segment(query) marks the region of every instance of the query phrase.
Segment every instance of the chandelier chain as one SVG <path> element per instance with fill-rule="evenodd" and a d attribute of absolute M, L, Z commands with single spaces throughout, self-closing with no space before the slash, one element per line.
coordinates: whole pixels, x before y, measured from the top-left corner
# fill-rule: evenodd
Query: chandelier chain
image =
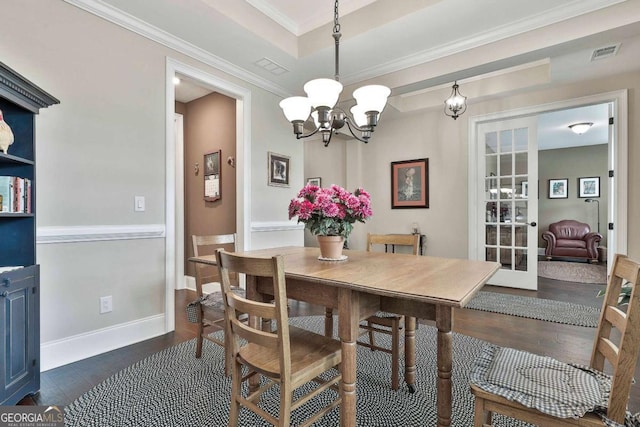
<path fill-rule="evenodd" d="M 339 17 L 338 6 L 339 0 L 336 0 L 334 8 L 334 20 L 333 37 L 335 41 L 335 59 L 334 61 L 335 65 L 335 69 L 334 78 L 337 82 L 340 80 L 339 65 L 339 42 L 341 35 L 340 30 Z"/>

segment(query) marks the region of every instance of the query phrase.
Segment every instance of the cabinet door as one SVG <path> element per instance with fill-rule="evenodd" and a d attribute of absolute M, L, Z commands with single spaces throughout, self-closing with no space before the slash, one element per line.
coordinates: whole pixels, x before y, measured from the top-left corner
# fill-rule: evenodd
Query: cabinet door
<path fill-rule="evenodd" d="M 39 389 L 39 311 L 38 266 L 32 266 L 22 269 L 0 274 L 0 335 L 2 339 L 0 343 L 0 353 L 3 359 L 2 368 L 0 375 L 0 405 L 11 405 L 17 403 L 26 395 L 36 393 Z"/>

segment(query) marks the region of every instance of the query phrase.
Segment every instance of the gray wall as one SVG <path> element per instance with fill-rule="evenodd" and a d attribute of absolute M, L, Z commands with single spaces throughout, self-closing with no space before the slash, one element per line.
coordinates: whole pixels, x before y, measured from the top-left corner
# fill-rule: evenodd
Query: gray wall
<path fill-rule="evenodd" d="M 597 231 L 597 210 L 598 204 L 600 209 L 600 232 L 603 236 L 600 246 L 606 246 L 608 184 L 607 153 L 608 145 L 599 145 L 582 147 L 539 151 L 538 163 L 540 196 L 538 209 L 539 239 L 538 247 L 542 248 L 547 246 L 541 238 L 541 233 L 548 229 L 548 225 L 563 219 L 571 219 L 586 223 L 591 226 L 592 231 Z M 586 198 L 578 198 L 578 177 L 600 177 L 600 192 L 599 203 L 585 203 Z M 561 179 L 568 178 L 568 199 L 548 199 L 549 179 Z"/>

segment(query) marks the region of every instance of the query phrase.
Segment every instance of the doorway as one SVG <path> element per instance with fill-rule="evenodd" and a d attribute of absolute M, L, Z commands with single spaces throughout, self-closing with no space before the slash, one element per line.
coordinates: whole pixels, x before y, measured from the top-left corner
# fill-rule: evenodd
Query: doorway
<path fill-rule="evenodd" d="M 166 133 L 166 176 L 165 185 L 166 189 L 165 224 L 165 333 L 175 329 L 175 289 L 179 288 L 185 277 L 178 277 L 179 266 L 184 264 L 184 255 L 177 257 L 185 253 L 184 218 L 184 194 L 182 190 L 184 183 L 184 168 L 182 158 L 184 150 L 180 140 L 175 137 L 175 91 L 173 79 L 177 74 L 185 76 L 203 86 L 236 100 L 236 230 L 239 249 L 245 250 L 249 249 L 250 223 L 250 169 L 244 166 L 250 164 L 251 140 L 251 94 L 249 90 L 216 76 L 171 58 L 167 58 L 165 79 L 166 97 Z"/>
<path fill-rule="evenodd" d="M 627 254 L 627 167 L 626 163 L 627 153 L 627 91 L 623 90 L 593 96 L 482 116 L 478 116 L 470 118 L 469 162 L 469 258 L 474 259 L 486 259 L 485 242 L 483 236 L 486 232 L 486 205 L 482 195 L 487 185 L 483 173 L 486 168 L 486 160 L 482 154 L 484 150 L 478 143 L 483 124 L 507 120 L 519 117 L 529 117 L 552 111 L 558 111 L 582 106 L 600 104 L 609 104 L 611 117 L 615 117 L 614 123 L 608 126 L 607 168 L 614 174 L 601 184 L 607 188 L 609 196 L 605 202 L 608 214 L 607 224 L 612 224 L 606 227 L 608 250 L 606 255 L 609 261 L 606 265 L 611 266 L 610 261 L 614 253 Z M 516 281 L 502 286 L 520 287 L 530 289 L 527 285 Z M 540 199 L 546 196 L 546 183 L 540 182 Z M 537 222 L 537 212 L 531 212 L 528 218 L 530 222 Z"/>

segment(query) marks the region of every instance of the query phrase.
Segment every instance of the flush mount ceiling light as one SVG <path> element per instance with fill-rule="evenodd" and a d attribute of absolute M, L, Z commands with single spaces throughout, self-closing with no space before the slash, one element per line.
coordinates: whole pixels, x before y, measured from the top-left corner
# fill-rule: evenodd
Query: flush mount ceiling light
<path fill-rule="evenodd" d="M 336 0 L 334 8 L 334 20 L 333 37 L 335 41 L 335 79 L 321 78 L 309 81 L 304 86 L 307 97 L 297 96 L 286 98 L 279 103 L 285 116 L 293 125 L 293 130 L 297 139 L 305 138 L 320 132 L 325 146 L 329 145 L 332 135 L 346 124 L 351 134 L 360 141 L 367 143 L 378 122 L 379 117 L 385 106 L 389 95 L 391 91 L 388 87 L 380 85 L 370 85 L 361 87 L 352 92 L 357 104 L 350 109 L 353 118 L 341 109 L 335 107 L 343 87 L 339 80 L 339 40 L 341 36 L 340 29 L 338 7 L 338 0 Z M 308 134 L 303 133 L 304 123 L 312 116 L 316 128 Z M 356 135 L 356 131 L 361 133 L 360 136 Z"/>
<path fill-rule="evenodd" d="M 444 101 L 445 105 L 444 111 L 446 115 L 451 117 L 455 120 L 466 111 L 467 106 L 466 101 L 466 97 L 461 95 L 459 91 L 459 86 L 456 81 L 452 87 L 452 91 L 450 97 Z"/>
<path fill-rule="evenodd" d="M 580 123 L 576 123 L 568 126 L 574 133 L 578 134 L 582 134 L 588 131 L 593 124 L 592 122 L 582 122 Z"/>

